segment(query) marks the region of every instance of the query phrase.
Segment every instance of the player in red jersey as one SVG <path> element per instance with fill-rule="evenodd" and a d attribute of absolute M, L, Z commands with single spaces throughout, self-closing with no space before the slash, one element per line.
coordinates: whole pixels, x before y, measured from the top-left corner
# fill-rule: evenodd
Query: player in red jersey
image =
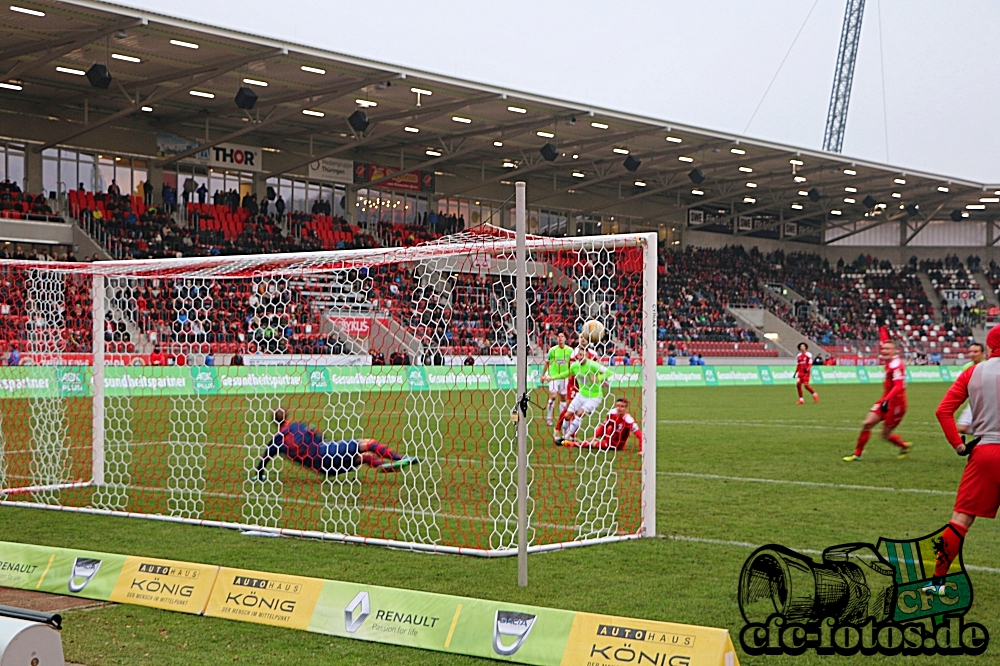
<path fill-rule="evenodd" d="M 632 433 L 636 435 L 640 452 L 642 452 L 644 438 L 642 432 L 634 418 L 629 412 L 630 404 L 629 400 L 623 397 L 617 399 L 614 407 L 609 413 L 605 421 L 596 428 L 592 438 L 579 442 L 565 439 L 561 445 L 569 447 L 624 450 L 627 441 Z"/>
<path fill-rule="evenodd" d="M 804 404 L 803 391 L 803 386 L 812 396 L 814 402 L 818 402 L 819 398 L 818 393 L 810 386 L 811 371 L 813 363 L 813 356 L 808 350 L 808 344 L 802 341 L 797 347 L 799 352 L 796 359 L 797 363 L 796 370 L 796 383 L 798 395 L 798 405 Z"/>
<path fill-rule="evenodd" d="M 993 327 L 987 335 L 986 343 L 991 353 L 986 361 L 971 366 L 961 373 L 938 406 L 936 414 L 947 440 L 960 456 L 969 456 L 958 490 L 951 520 L 935 544 L 936 560 L 932 582 L 925 590 L 943 597 L 946 593 L 945 579 L 969 529 L 977 517 L 994 519 L 1000 506 L 1000 400 L 996 388 L 1000 378 L 1000 327 Z M 973 439 L 967 443 L 956 425 L 954 414 L 967 398 L 971 407 Z"/>
<path fill-rule="evenodd" d="M 907 401 L 905 389 L 905 366 L 899 355 L 896 344 L 886 334 L 882 334 L 884 338 L 880 346 L 880 357 L 885 364 L 886 373 L 883 393 L 880 399 L 874 405 L 864 421 L 859 435 L 854 453 L 843 458 L 846 463 L 860 460 L 862 453 L 871 435 L 871 431 L 881 420 L 883 424 L 881 437 L 900 448 L 898 458 L 905 458 L 912 448 L 912 444 L 903 440 L 900 436 L 893 432 L 901 422 L 907 410 Z"/>

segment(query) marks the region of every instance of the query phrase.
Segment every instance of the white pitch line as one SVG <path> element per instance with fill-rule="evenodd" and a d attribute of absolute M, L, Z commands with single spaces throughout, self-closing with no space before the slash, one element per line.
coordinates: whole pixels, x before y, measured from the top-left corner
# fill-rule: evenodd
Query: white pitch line
<path fill-rule="evenodd" d="M 803 481 L 735 476 L 678 472 L 668 472 L 658 471 L 658 476 L 667 476 L 713 480 L 720 480 L 753 483 L 758 483 L 842 489 L 888 492 L 910 493 L 953 496 L 955 491 L 924 489 L 900 488 L 823 482 Z"/>
<path fill-rule="evenodd" d="M 760 548 L 763 544 L 756 544 L 733 540 L 727 540 L 693 537 L 681 535 L 657 535 L 660 537 L 668 540 L 715 545 L 752 549 Z M 965 569 L 972 571 L 1000 574 L 1000 568 L 971 565 L 966 565 Z M 820 555 L 823 551 L 811 549 L 790 548 L 796 552 L 803 554 L 816 555 Z"/>
<path fill-rule="evenodd" d="M 710 420 L 688 419 L 658 419 L 657 424 L 710 426 L 727 427 L 741 427 L 770 428 L 778 430 L 797 429 L 831 431 L 860 432 L 860 423 L 855 427 L 806 424 L 787 421 L 771 420 L 764 421 L 748 420 Z M 901 429 L 907 432 L 918 432 L 922 434 L 932 434 L 931 430 L 923 430 L 906 427 L 906 422 Z"/>

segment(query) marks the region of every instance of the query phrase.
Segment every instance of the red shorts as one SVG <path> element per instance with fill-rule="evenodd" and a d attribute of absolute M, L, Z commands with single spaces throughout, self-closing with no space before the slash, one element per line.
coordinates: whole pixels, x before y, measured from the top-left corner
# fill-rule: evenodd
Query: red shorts
<path fill-rule="evenodd" d="M 954 507 L 955 511 L 979 517 L 995 518 L 1000 504 L 1000 444 L 981 444 L 975 448 L 970 456 L 959 486 Z"/>
<path fill-rule="evenodd" d="M 880 420 L 889 428 L 895 428 L 900 424 L 907 411 L 907 401 L 893 401 L 888 406 L 888 410 L 884 415 L 881 411 L 881 401 L 876 402 L 870 410 L 880 416 Z"/>
<path fill-rule="evenodd" d="M 811 377 L 811 373 L 804 373 L 798 375 L 797 379 L 798 383 L 803 384 L 809 384 Z"/>

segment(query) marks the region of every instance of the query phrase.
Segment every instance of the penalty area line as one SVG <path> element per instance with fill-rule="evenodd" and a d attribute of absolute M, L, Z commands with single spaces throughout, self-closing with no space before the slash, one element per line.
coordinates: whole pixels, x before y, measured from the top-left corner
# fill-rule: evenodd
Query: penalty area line
<path fill-rule="evenodd" d="M 657 475 L 674 477 L 742 482 L 829 488 L 855 490 L 924 494 L 953 496 L 956 491 L 951 491 L 927 489 L 900 488 L 824 482 L 803 481 L 763 478 L 733 476 L 710 474 L 678 472 L 670 472 L 658 471 Z"/>
<path fill-rule="evenodd" d="M 694 537 L 682 535 L 666 535 L 660 534 L 658 538 L 675 541 L 751 549 L 757 549 L 764 545 L 734 540 L 728 540 Z M 965 565 L 965 569 L 972 571 L 1000 574 L 1000 568 L 989 567 L 973 565 Z M 824 551 L 813 549 L 809 549 L 791 548 L 796 552 L 803 554 L 816 555 L 820 555 Z"/>

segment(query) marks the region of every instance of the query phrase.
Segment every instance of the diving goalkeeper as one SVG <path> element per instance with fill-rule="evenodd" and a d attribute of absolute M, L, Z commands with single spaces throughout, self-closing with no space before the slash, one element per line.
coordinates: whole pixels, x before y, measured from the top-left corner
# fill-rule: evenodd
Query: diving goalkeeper
<path fill-rule="evenodd" d="M 328 442 L 324 441 L 322 432 L 303 421 L 289 423 L 284 408 L 274 411 L 274 419 L 279 425 L 279 429 L 255 467 L 258 480 L 266 480 L 266 467 L 274 457 L 281 455 L 302 466 L 328 476 L 350 472 L 363 465 L 387 472 L 405 468 L 419 461 L 416 457 L 402 456 L 387 446 L 372 439 L 351 439 Z"/>

